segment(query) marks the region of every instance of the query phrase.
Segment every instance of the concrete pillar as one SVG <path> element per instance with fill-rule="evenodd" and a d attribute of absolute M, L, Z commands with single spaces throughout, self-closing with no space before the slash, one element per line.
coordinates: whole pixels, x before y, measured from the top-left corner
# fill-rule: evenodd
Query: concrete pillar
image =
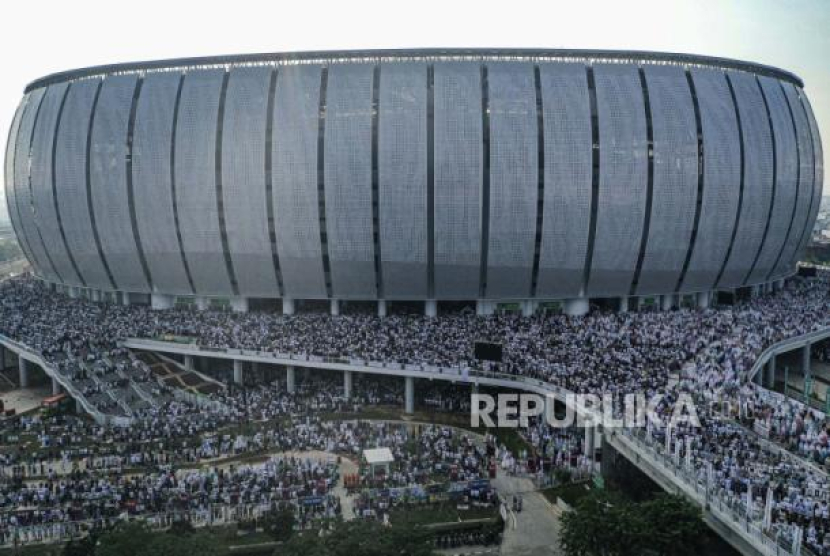
<path fill-rule="evenodd" d="M 173 307 L 174 303 L 174 299 L 172 295 L 157 294 L 153 293 L 155 294 L 151 294 L 151 308 L 155 310 L 160 310 L 169 309 Z"/>
<path fill-rule="evenodd" d="M 206 297 L 200 296 L 195 297 L 195 305 L 198 310 L 203 311 L 209 309 L 209 301 Z"/>
<path fill-rule="evenodd" d="M 619 300 L 619 312 L 622 313 L 627 313 L 629 310 L 629 297 L 627 296 L 622 296 Z"/>
<path fill-rule="evenodd" d="M 291 366 L 286 366 L 287 374 L 287 390 L 289 394 L 294 394 L 296 391 L 296 384 L 295 367 Z"/>
<path fill-rule="evenodd" d="M 586 455 L 593 461 L 594 455 L 595 440 L 594 439 L 594 426 L 584 426 L 584 441 L 583 450 Z"/>
<path fill-rule="evenodd" d="M 230 301 L 231 308 L 233 312 L 242 313 L 248 312 L 248 299 L 245 297 L 233 297 Z"/>
<path fill-rule="evenodd" d="M 78 399 L 75 399 L 75 413 L 80 414 L 84 413 L 84 411 L 83 407 L 81 403 Z"/>
<path fill-rule="evenodd" d="M 387 304 L 386 300 L 378 300 L 377 311 L 378 317 L 386 317 L 387 315 Z"/>
<path fill-rule="evenodd" d="M 59 382 L 53 377 L 51 380 L 51 387 L 52 395 L 55 396 L 61 393 L 61 386 Z"/>
<path fill-rule="evenodd" d="M 414 413 L 414 378 L 409 376 L 405 378 L 405 413 L 410 414 Z"/>
<path fill-rule="evenodd" d="M 430 317 L 437 317 L 437 300 L 425 300 L 425 316 Z"/>
<path fill-rule="evenodd" d="M 710 306 L 712 295 L 712 291 L 705 291 L 703 292 L 698 292 L 696 295 L 696 300 L 698 309 L 708 309 Z"/>
<path fill-rule="evenodd" d="M 477 300 L 476 305 L 476 315 L 481 316 L 493 315 L 493 303 L 489 301 L 485 300 Z"/>
<path fill-rule="evenodd" d="M 352 386 L 353 378 L 352 371 L 345 371 L 343 376 L 344 382 L 343 384 L 344 388 L 344 396 L 346 400 L 350 399 L 352 395 Z"/>
<path fill-rule="evenodd" d="M 535 309 L 535 302 L 532 300 L 525 300 L 521 302 L 522 316 L 525 317 L 530 317 L 534 315 Z"/>
<path fill-rule="evenodd" d="M 73 299 L 77 299 L 80 295 L 79 294 L 79 289 L 78 287 L 70 286 L 68 289 L 68 296 Z"/>
<path fill-rule="evenodd" d="M 666 311 L 670 311 L 674 304 L 674 295 L 670 294 L 665 294 L 660 297 L 661 310 Z"/>
<path fill-rule="evenodd" d="M 128 292 L 121 292 L 121 299 L 122 303 L 124 306 L 128 306 L 131 304 L 131 300 L 130 293 Z"/>
<path fill-rule="evenodd" d="M 775 290 L 779 291 L 784 289 L 785 282 L 784 279 L 776 280 L 773 284 Z"/>
<path fill-rule="evenodd" d="M 283 315 L 295 315 L 295 303 L 293 298 L 282 298 L 282 311 Z"/>
<path fill-rule="evenodd" d="M 774 388 L 775 384 L 776 372 L 776 357 L 773 353 L 766 364 L 766 377 L 765 386 L 770 389 Z"/>
<path fill-rule="evenodd" d="M 589 311 L 589 303 L 588 298 L 582 297 L 569 299 L 563 302 L 563 313 L 568 316 L 585 316 Z"/>
<path fill-rule="evenodd" d="M 335 299 L 332 299 L 330 303 L 330 314 L 333 316 L 338 316 L 340 313 L 340 307 L 339 300 Z"/>
<path fill-rule="evenodd" d="M 239 385 L 243 384 L 243 361 L 234 359 L 233 362 L 233 379 L 234 383 Z"/>
<path fill-rule="evenodd" d="M 811 345 L 809 343 L 802 348 L 802 366 L 803 372 L 805 379 L 811 377 Z"/>
<path fill-rule="evenodd" d="M 194 365 L 193 356 L 189 354 L 185 354 L 184 357 L 184 364 L 185 368 L 187 371 L 191 371 L 194 369 Z"/>
<path fill-rule="evenodd" d="M 18 357 L 19 383 L 20 388 L 27 388 L 29 384 L 29 378 L 28 361 L 21 356 L 19 354 Z"/>

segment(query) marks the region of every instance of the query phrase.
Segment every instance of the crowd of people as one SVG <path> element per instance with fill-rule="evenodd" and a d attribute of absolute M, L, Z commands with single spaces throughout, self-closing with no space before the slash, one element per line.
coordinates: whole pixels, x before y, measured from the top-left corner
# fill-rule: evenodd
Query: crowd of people
<path fill-rule="evenodd" d="M 830 326 L 830 278 L 821 272 L 815 279 L 792 278 L 782 290 L 710 309 L 680 309 L 669 311 L 593 312 L 581 318 L 548 313 L 525 317 L 511 312 L 479 317 L 468 310 L 436 316 L 344 314 L 337 316 L 308 313 L 288 316 L 264 312 L 239 313 L 178 308 L 158 311 L 142 306 L 124 306 L 67 298 L 30 279 L 6 281 L 0 288 L 0 333 L 27 345 L 80 380 L 116 371 L 119 377 L 136 364 L 118 345 L 125 338 L 187 337 L 201 346 L 394 364 L 479 369 L 472 351 L 476 340 L 493 340 L 504 345 L 504 361 L 496 366 L 499 372 L 534 378 L 573 392 L 612 395 L 619 399 L 627 393 L 660 394 L 665 401 L 657 410 L 669 414 L 672 402 L 685 393 L 695 400 L 701 427 L 648 427 L 646 439 L 723 497 L 756 519 L 771 499 L 770 530 L 786 538 L 796 525 L 804 529 L 804 542 L 818 554 L 830 554 L 829 483 L 827 478 L 828 424 L 824 415 L 753 384 L 747 375 L 761 351 L 775 342 Z M 239 393 L 231 389 L 212 395 L 224 410 L 206 412 L 175 399 L 138 409 L 130 430 L 119 432 L 100 426 L 98 434 L 123 435 L 130 439 L 160 439 L 170 445 L 104 455 L 145 461 L 164 465 L 169 457 L 195 461 L 229 453 L 237 441 L 191 444 L 188 440 L 253 415 L 262 421 L 295 414 L 296 397 L 266 389 Z M 525 435 L 540 454 L 579 469 L 587 460 L 574 437 L 540 428 Z M 323 448 L 297 430 L 263 433 L 253 443 L 276 449 Z M 346 411 L 351 403 L 338 398 L 335 387 L 319 397 L 304 418 L 323 410 Z M 464 409 L 462 396 L 424 396 L 435 408 Z M 400 399 L 399 393 L 376 393 L 373 399 Z M 22 465 L 12 454 L 7 466 Z M 134 383 L 98 380 L 124 387 Z M 404 473 L 399 479 L 406 482 L 416 476 Z M 759 427 L 769 432 L 767 439 L 757 433 Z M 139 369 L 134 374 L 152 383 Z M 457 456 L 466 452 L 437 450 Z"/>

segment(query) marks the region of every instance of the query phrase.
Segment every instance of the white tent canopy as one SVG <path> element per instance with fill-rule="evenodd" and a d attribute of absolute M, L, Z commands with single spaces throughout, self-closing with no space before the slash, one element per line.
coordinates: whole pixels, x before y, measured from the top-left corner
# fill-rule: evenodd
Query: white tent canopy
<path fill-rule="evenodd" d="M 374 449 L 363 449 L 363 456 L 365 460 L 370 466 L 383 465 L 387 465 L 395 461 L 390 448 L 376 448 Z"/>

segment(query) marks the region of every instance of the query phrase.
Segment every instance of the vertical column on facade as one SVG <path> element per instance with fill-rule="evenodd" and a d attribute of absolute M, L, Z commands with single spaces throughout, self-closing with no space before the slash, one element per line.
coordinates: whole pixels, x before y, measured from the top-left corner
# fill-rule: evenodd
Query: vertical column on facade
<path fill-rule="evenodd" d="M 353 375 L 352 371 L 344 371 L 343 378 L 344 397 L 347 401 L 351 398 L 352 394 L 353 379 Z"/>
<path fill-rule="evenodd" d="M 535 302 L 532 300 L 523 300 L 521 304 L 522 313 L 523 317 L 531 317 L 535 312 Z"/>
<path fill-rule="evenodd" d="M 331 299 L 330 304 L 330 314 L 333 316 L 338 316 L 340 313 L 340 303 L 338 299 Z"/>
<path fill-rule="evenodd" d="M 244 297 L 235 297 L 230 300 L 231 307 L 234 312 L 240 313 L 244 313 L 248 312 L 249 305 L 248 298 Z"/>
<path fill-rule="evenodd" d="M 772 354 L 769 359 L 766 365 L 766 375 L 765 386 L 769 389 L 773 389 L 775 385 L 776 373 L 776 358 L 775 354 Z"/>
<path fill-rule="evenodd" d="M 202 296 L 197 296 L 195 299 L 195 304 L 198 310 L 203 311 L 209 309 L 209 302 L 207 298 Z"/>
<path fill-rule="evenodd" d="M 437 300 L 425 300 L 425 316 L 430 317 L 437 317 Z"/>
<path fill-rule="evenodd" d="M 696 302 L 698 309 L 708 309 L 711 303 L 712 292 L 708 291 L 704 291 L 696 293 Z"/>
<path fill-rule="evenodd" d="M 675 300 L 674 294 L 665 294 L 660 297 L 661 311 L 670 311 L 673 307 Z"/>
<path fill-rule="evenodd" d="M 386 300 L 378 300 L 377 311 L 378 317 L 383 317 L 387 316 L 387 304 Z"/>
<path fill-rule="evenodd" d="M 243 384 L 244 379 L 243 368 L 243 360 L 233 359 L 233 379 L 234 383 L 239 385 Z"/>
<path fill-rule="evenodd" d="M 188 354 L 187 353 L 184 357 L 184 365 L 186 370 L 189 371 L 193 371 L 194 369 L 194 360 L 192 355 Z"/>
<path fill-rule="evenodd" d="M 568 299 L 563 302 L 562 309 L 564 314 L 568 316 L 585 316 L 589 311 L 589 302 L 587 297 L 580 297 L 578 298 Z"/>
<path fill-rule="evenodd" d="M 28 362 L 22 355 L 18 355 L 18 361 L 19 383 L 20 388 L 27 388 L 29 384 L 29 375 Z"/>
<path fill-rule="evenodd" d="M 595 450 L 594 427 L 593 423 L 587 423 L 584 427 L 584 441 L 583 450 L 585 454 L 590 460 L 593 465 L 594 454 Z"/>
<path fill-rule="evenodd" d="M 486 300 L 481 299 L 476 301 L 476 314 L 479 316 L 483 316 L 492 315 L 494 311 L 494 303 Z"/>
<path fill-rule="evenodd" d="M 811 344 L 809 343 L 802 348 L 802 365 L 803 373 L 805 381 L 811 377 Z"/>
<path fill-rule="evenodd" d="M 287 390 L 289 394 L 294 394 L 296 391 L 296 381 L 295 366 L 286 366 L 287 375 L 286 373 L 287 383 Z"/>
<path fill-rule="evenodd" d="M 627 313 L 629 310 L 629 296 L 621 296 L 619 299 L 619 312 L 622 313 Z"/>
<path fill-rule="evenodd" d="M 414 378 L 410 376 L 405 377 L 405 413 L 410 414 L 414 413 Z"/>
<path fill-rule="evenodd" d="M 293 315 L 295 312 L 295 302 L 293 298 L 282 298 L 282 311 L 283 315 Z"/>
<path fill-rule="evenodd" d="M 127 306 L 131 305 L 131 296 L 129 292 L 121 292 L 121 299 L 123 306 Z"/>
<path fill-rule="evenodd" d="M 51 382 L 51 388 L 52 396 L 56 396 L 61 393 L 61 388 L 60 384 L 57 380 L 56 378 L 52 377 Z"/>

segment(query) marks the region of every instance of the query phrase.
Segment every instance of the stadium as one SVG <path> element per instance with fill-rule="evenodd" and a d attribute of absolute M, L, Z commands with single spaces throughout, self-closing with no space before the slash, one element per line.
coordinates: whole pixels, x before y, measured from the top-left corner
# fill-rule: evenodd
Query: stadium
<path fill-rule="evenodd" d="M 803 261 L 823 189 L 822 147 L 815 118 L 798 76 L 776 68 L 739 61 L 670 53 L 510 49 L 311 52 L 170 60 L 85 68 L 47 76 L 27 86 L 10 131 L 5 164 L 8 210 L 31 273 L 0 275 L 0 553 L 106 555 L 135 546 L 134 554 L 289 555 L 351 556 L 505 554 L 580 556 L 628 546 L 626 553 L 830 556 L 830 267 Z M 599 548 L 582 551 L 580 538 Z"/>
<path fill-rule="evenodd" d="M 224 303 L 245 311 L 253 300 L 279 299 L 286 314 L 304 300 L 331 300 L 332 313 L 343 300 L 378 301 L 381 314 L 390 300 L 424 302 L 426 314 L 435 314 L 440 301 L 475 301 L 481 314 L 509 302 L 531 314 L 539 302 L 560 301 L 568 314 L 585 313 L 590 299 L 610 299 L 625 309 L 629 299 L 652 297 L 668 308 L 693 295 L 703 307 L 717 290 L 768 286 L 794 273 L 819 207 L 822 162 L 817 125 L 798 76 L 776 68 L 724 59 L 656 52 L 508 50 L 413 50 L 318 52 L 171 60 L 87 68 L 47 76 L 30 84 L 14 118 L 6 155 L 7 198 L 13 225 L 37 276 L 74 294 L 168 307 L 183 299 L 199 304 Z"/>

